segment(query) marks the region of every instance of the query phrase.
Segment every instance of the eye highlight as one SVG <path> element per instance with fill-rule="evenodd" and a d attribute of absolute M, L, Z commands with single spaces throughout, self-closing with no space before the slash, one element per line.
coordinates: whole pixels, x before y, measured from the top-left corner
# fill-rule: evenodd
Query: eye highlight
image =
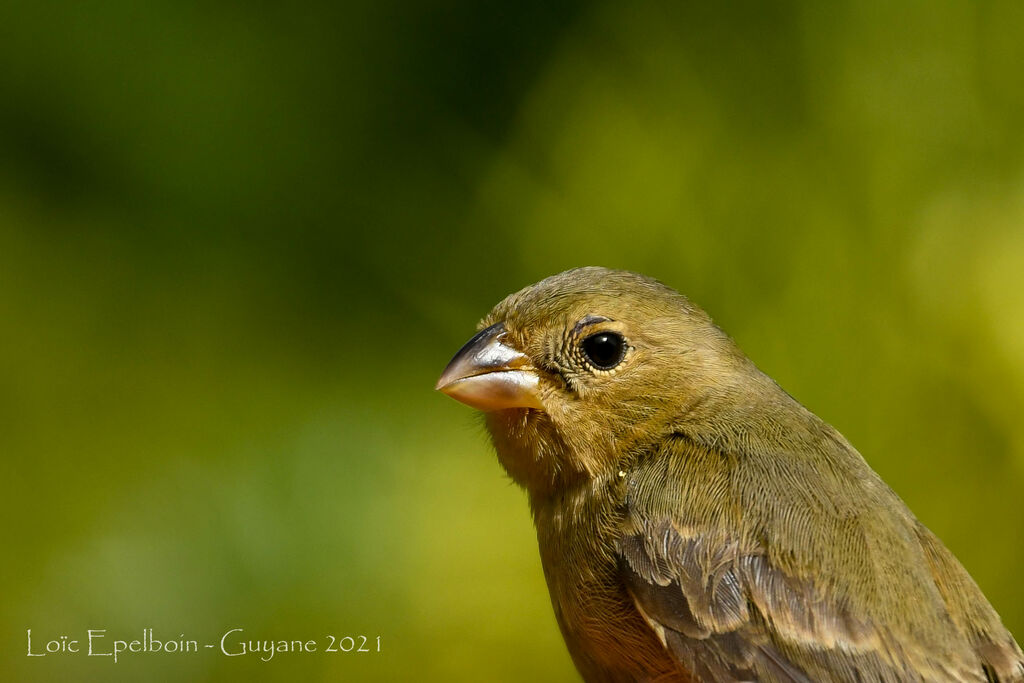
<path fill-rule="evenodd" d="M 601 370 L 610 370 L 616 367 L 624 358 L 627 347 L 624 337 L 614 332 L 605 331 L 596 333 L 587 337 L 581 342 L 580 347 L 585 358 L 594 368 Z"/>

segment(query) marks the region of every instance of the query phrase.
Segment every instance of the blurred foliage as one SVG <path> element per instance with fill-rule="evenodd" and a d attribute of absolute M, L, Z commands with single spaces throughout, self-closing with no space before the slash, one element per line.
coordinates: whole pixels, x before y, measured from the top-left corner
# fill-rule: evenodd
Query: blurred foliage
<path fill-rule="evenodd" d="M 590 264 L 629 268 L 658 277 L 699 301 L 780 384 L 840 430 L 966 565 L 1018 637 L 1023 634 L 1024 355 L 1024 6 L 1014 1 L 686 3 L 403 3 L 39 2 L 0 7 L 0 451 L 3 455 L 3 680 L 568 680 L 574 675 L 550 612 L 524 497 L 503 478 L 473 414 L 431 391 L 437 374 L 489 307 L 510 291 L 567 267 Z M 263 663 L 252 657 L 136 655 L 118 662 L 78 656 L 25 657 L 25 629 L 42 639 L 107 627 L 110 637 L 216 638 L 238 626 L 251 638 L 324 638 L 326 633 L 382 635 L 382 654 L 290 654 Z"/>

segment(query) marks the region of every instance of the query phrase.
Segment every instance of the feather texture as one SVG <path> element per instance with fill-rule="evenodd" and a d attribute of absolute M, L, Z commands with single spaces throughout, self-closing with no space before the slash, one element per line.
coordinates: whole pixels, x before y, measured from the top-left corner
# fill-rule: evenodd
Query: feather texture
<path fill-rule="evenodd" d="M 942 543 L 923 526 L 842 435 L 798 403 L 755 366 L 698 306 L 659 282 L 628 272 L 584 267 L 557 275 L 507 297 L 480 323 L 485 332 L 465 353 L 479 353 L 483 341 L 517 363 L 506 370 L 533 373 L 529 383 L 499 397 L 506 409 L 487 413 L 487 424 L 500 460 L 510 476 L 528 492 L 555 616 L 579 671 L 589 683 L 762 681 L 766 683 L 935 681 L 1024 682 L 1024 656 L 973 580 Z M 596 341 L 618 345 L 599 362 L 587 357 L 587 340 Z M 473 373 L 496 371 L 491 363 L 456 379 L 488 384 Z M 466 355 L 452 361 L 463 368 Z"/>

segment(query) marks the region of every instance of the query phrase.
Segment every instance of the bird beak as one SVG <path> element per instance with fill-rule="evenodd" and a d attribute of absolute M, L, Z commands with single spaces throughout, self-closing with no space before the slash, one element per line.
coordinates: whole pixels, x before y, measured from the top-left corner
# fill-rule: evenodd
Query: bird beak
<path fill-rule="evenodd" d="M 543 409 L 538 392 L 539 377 L 526 355 L 503 343 L 505 336 L 504 323 L 497 323 L 479 332 L 466 343 L 452 359 L 437 382 L 436 388 L 449 396 L 474 408 L 487 412 L 517 408 Z"/>

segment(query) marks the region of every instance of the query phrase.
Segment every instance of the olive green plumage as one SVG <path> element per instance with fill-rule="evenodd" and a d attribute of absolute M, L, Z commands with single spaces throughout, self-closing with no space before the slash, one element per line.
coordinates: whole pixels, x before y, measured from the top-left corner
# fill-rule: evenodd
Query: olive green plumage
<path fill-rule="evenodd" d="M 704 312 L 669 287 L 634 273 L 581 267 L 555 276 L 507 297 L 483 320 L 482 328 L 502 323 L 504 343 L 528 357 L 542 409 L 510 408 L 487 413 L 487 424 L 502 465 L 529 494 L 544 570 L 557 619 L 578 669 L 587 681 L 1024 681 L 1024 657 L 968 573 L 880 479 L 842 435 L 800 405 L 753 365 Z M 596 364 L 582 345 L 585 338 L 605 358 Z"/>

